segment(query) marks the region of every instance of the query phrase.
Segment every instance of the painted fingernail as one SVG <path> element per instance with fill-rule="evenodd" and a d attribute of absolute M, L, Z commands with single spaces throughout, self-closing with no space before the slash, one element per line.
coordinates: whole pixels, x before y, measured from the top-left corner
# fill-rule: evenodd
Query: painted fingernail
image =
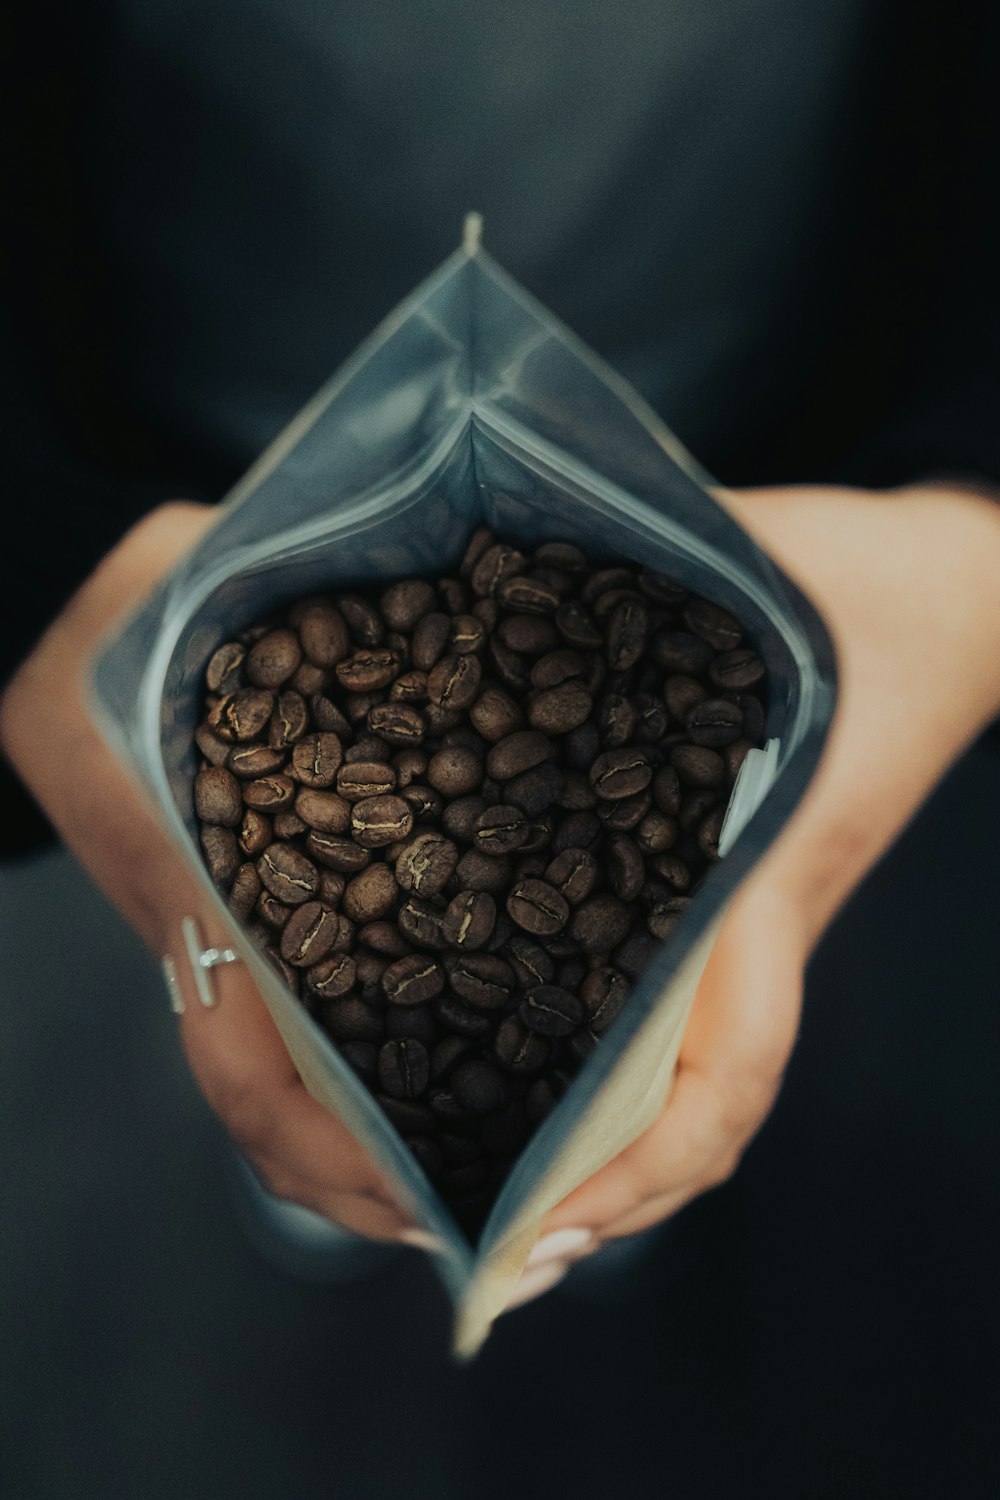
<path fill-rule="evenodd" d="M 432 1253 L 440 1253 L 444 1248 L 443 1242 L 437 1237 L 419 1228 L 410 1228 L 400 1231 L 397 1237 L 398 1241 L 408 1246 Z"/>
<path fill-rule="evenodd" d="M 507 1312 L 524 1304 L 542 1295 L 556 1285 L 564 1276 L 568 1268 L 565 1262 L 560 1261 L 530 1268 L 525 1271 L 503 1311 Z"/>
<path fill-rule="evenodd" d="M 585 1252 L 594 1242 L 595 1237 L 592 1231 L 586 1228 L 568 1227 L 553 1231 L 541 1237 L 536 1243 L 527 1261 L 527 1266 L 532 1268 L 544 1265 L 553 1260 L 559 1260 Z"/>

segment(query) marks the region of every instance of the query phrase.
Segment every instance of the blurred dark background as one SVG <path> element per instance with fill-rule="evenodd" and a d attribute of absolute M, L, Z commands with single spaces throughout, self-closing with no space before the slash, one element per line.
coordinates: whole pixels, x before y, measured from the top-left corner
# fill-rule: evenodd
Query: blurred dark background
<path fill-rule="evenodd" d="M 0 676 L 10 671 L 70 592 L 133 519 L 168 495 L 215 500 L 363 336 L 456 244 L 466 210 L 484 212 L 487 248 L 641 390 L 703 463 L 732 485 L 822 480 L 880 486 L 940 473 L 1000 484 L 996 74 L 1000 9 L 970 0 L 633 0 L 541 6 L 531 0 L 326 3 L 18 0 L 4 9 L 4 319 L 0 336 L 7 494 L 0 564 Z M 812 1497 L 996 1495 L 997 989 L 997 755 L 985 741 L 968 755 L 827 937 L 812 969 L 803 1037 L 779 1106 L 734 1182 L 683 1213 L 644 1264 L 600 1291 L 578 1274 L 542 1304 L 510 1316 L 470 1370 L 448 1364 L 446 1303 L 426 1265 L 406 1252 L 376 1280 L 341 1289 L 297 1285 L 255 1259 L 226 1200 L 224 1146 L 187 1078 L 152 965 L 46 832 L 10 778 L 3 786 L 6 864 L 0 877 L 0 1108 L 7 1206 L 0 1255 L 0 1486 L 10 1500 L 210 1500 L 333 1493 L 337 1500 L 547 1494 Z"/>

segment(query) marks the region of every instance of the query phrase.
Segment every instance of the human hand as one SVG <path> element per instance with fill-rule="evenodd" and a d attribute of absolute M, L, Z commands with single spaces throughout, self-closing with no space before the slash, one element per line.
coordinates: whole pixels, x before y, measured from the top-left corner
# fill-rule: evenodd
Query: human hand
<path fill-rule="evenodd" d="M 684 1039 L 674 1089 L 660 1117 L 639 1139 L 552 1210 L 516 1301 L 554 1286 L 569 1257 L 591 1252 L 609 1239 L 638 1232 L 673 1214 L 693 1197 L 728 1178 L 774 1102 L 797 1033 L 806 959 L 842 903 L 882 854 L 957 756 L 1000 710 L 1000 507 L 964 487 L 941 483 L 881 494 L 833 488 L 791 488 L 720 494 L 720 500 L 813 600 L 828 624 L 839 657 L 840 697 L 830 737 L 816 776 L 791 821 L 733 899 L 701 982 Z"/>
<path fill-rule="evenodd" d="M 161 506 L 137 525 L 101 564 L 49 629 L 0 698 L 0 745 L 85 869 L 156 954 L 184 954 L 179 922 L 191 914 L 210 944 L 226 942 L 200 888 L 163 833 L 141 788 L 126 775 L 91 723 L 84 696 L 87 660 L 103 631 L 121 611 L 138 602 L 214 522 L 213 508 L 192 503 Z M 410 1224 L 367 1155 L 348 1130 L 309 1095 L 254 984 L 241 964 L 212 971 L 220 1005 L 208 1011 L 197 1001 L 187 960 L 179 957 L 178 972 L 186 1004 L 179 1026 L 187 1058 L 206 1099 L 273 1193 L 309 1207 L 355 1232 L 377 1239 L 396 1239 Z"/>

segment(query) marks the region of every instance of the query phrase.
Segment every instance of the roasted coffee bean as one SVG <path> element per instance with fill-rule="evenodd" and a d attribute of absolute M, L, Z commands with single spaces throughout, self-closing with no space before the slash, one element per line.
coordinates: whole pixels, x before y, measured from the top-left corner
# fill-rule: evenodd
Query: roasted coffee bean
<path fill-rule="evenodd" d="M 452 651 L 459 654 L 477 653 L 483 649 L 486 639 L 486 629 L 482 620 L 471 614 L 458 611 L 450 624 L 450 643 Z"/>
<path fill-rule="evenodd" d="M 394 768 L 387 762 L 367 760 L 347 762 L 337 771 L 336 784 L 337 793 L 351 803 L 390 793 L 395 789 L 396 775 Z"/>
<path fill-rule="evenodd" d="M 401 789 L 400 795 L 412 810 L 415 823 L 428 822 L 437 822 L 441 817 L 444 803 L 441 795 L 428 786 L 417 783 L 413 783 Z"/>
<path fill-rule="evenodd" d="M 204 758 L 209 764 L 217 766 L 226 764 L 232 749 L 231 741 L 222 738 L 210 729 L 207 722 L 199 725 L 195 731 L 194 737 L 196 746 Z"/>
<path fill-rule="evenodd" d="M 614 967 L 603 965 L 589 973 L 580 988 L 580 997 L 586 1010 L 590 1029 L 599 1035 L 604 1033 L 618 1017 L 624 1008 L 629 992 L 629 984 L 625 975 Z"/>
<path fill-rule="evenodd" d="M 569 904 L 575 906 L 586 900 L 593 890 L 598 878 L 598 864 L 593 854 L 586 849 L 570 847 L 561 852 L 545 867 L 544 879 L 564 897 Z"/>
<path fill-rule="evenodd" d="M 726 698 L 741 710 L 743 717 L 743 734 L 756 745 L 763 739 L 765 730 L 765 712 L 761 700 L 754 694 L 745 692 L 725 693 Z"/>
<path fill-rule="evenodd" d="M 338 735 L 330 732 L 312 733 L 297 742 L 292 750 L 290 772 L 301 784 L 312 789 L 324 789 L 332 786 L 343 760 L 343 745 Z"/>
<path fill-rule="evenodd" d="M 374 951 L 390 958 L 404 957 L 412 951 L 394 923 L 385 919 L 377 919 L 363 925 L 357 932 L 358 942 Z"/>
<path fill-rule="evenodd" d="M 646 814 L 635 829 L 635 841 L 643 855 L 650 855 L 664 852 L 671 848 L 676 841 L 679 826 L 675 820 L 654 809 Z"/>
<path fill-rule="evenodd" d="M 569 814 L 560 824 L 552 840 L 552 855 L 557 854 L 571 848 L 594 849 L 600 841 L 602 830 L 601 820 L 592 812 L 586 810 Z"/>
<path fill-rule="evenodd" d="M 518 1014 L 522 1022 L 532 1030 L 545 1037 L 562 1037 L 571 1035 L 584 1020 L 586 1013 L 583 1003 L 569 992 L 555 985 L 543 985 L 530 990 L 518 1009 Z"/>
<path fill-rule="evenodd" d="M 300 974 L 282 958 L 279 952 L 271 946 L 265 946 L 260 949 L 262 955 L 277 973 L 288 990 L 298 996 L 301 987 Z"/>
<path fill-rule="evenodd" d="M 444 975 L 438 963 L 424 954 L 411 954 L 394 961 L 383 970 L 380 982 L 386 998 L 391 1004 L 405 1006 L 425 1004 L 444 989 Z"/>
<path fill-rule="evenodd" d="M 423 777 L 426 773 L 429 757 L 423 749 L 414 749 L 399 750 L 391 759 L 391 764 L 396 773 L 397 789 L 400 790 Z"/>
<path fill-rule="evenodd" d="M 704 746 L 685 744 L 674 746 L 669 758 L 683 784 L 703 788 L 717 787 L 725 780 L 726 772 L 725 762 L 720 754 Z"/>
<path fill-rule="evenodd" d="M 393 746 L 414 746 L 422 743 L 425 733 L 425 724 L 420 712 L 409 704 L 391 702 L 374 706 L 369 712 L 367 721 L 370 731 Z"/>
<path fill-rule="evenodd" d="M 523 571 L 526 561 L 522 553 L 506 544 L 494 543 L 484 551 L 470 573 L 470 583 L 475 593 L 481 597 L 495 596 L 500 582 Z"/>
<path fill-rule="evenodd" d="M 325 669 L 303 660 L 289 682 L 289 687 L 299 693 L 306 700 L 323 691 L 327 683 L 327 673 Z"/>
<path fill-rule="evenodd" d="M 233 741 L 246 742 L 257 739 L 265 730 L 273 709 L 274 697 L 271 692 L 255 688 L 244 688 L 219 700 L 208 716 L 208 727 L 221 738 Z"/>
<path fill-rule="evenodd" d="M 566 573 L 574 573 L 583 572 L 587 566 L 587 561 L 583 552 L 572 543 L 553 541 L 541 544 L 535 551 L 534 557 L 536 564 Z"/>
<path fill-rule="evenodd" d="M 447 710 L 460 711 L 468 709 L 477 698 L 482 680 L 482 668 L 479 658 L 474 655 L 451 654 L 441 659 L 429 673 L 427 681 L 428 694 L 432 703 Z"/>
<path fill-rule="evenodd" d="M 679 827 L 683 834 L 692 834 L 718 801 L 718 792 L 705 787 L 686 792 L 682 800 L 678 820 Z"/>
<path fill-rule="evenodd" d="M 337 1040 L 379 1042 L 384 1036 L 384 1018 L 381 1011 L 354 996 L 333 1000 L 323 1011 L 323 1024 Z"/>
<path fill-rule="evenodd" d="M 247 681 L 256 687 L 274 689 L 280 687 L 292 677 L 301 659 L 301 649 L 298 637 L 294 631 L 286 628 L 279 628 L 266 633 L 250 648 L 245 661 L 244 670 Z"/>
<path fill-rule="evenodd" d="M 575 601 L 564 601 L 559 605 L 554 618 L 556 629 L 559 635 L 567 645 L 583 652 L 598 650 L 603 646 L 602 634 L 585 607 Z"/>
<path fill-rule="evenodd" d="M 343 1058 L 357 1075 L 370 1086 L 375 1085 L 377 1078 L 377 1064 L 378 1048 L 372 1042 L 342 1042 L 338 1049 Z"/>
<path fill-rule="evenodd" d="M 427 781 L 446 798 L 456 798 L 471 794 L 482 783 L 484 772 L 482 758 L 473 751 L 457 746 L 442 749 L 432 756 L 428 764 Z"/>
<path fill-rule="evenodd" d="M 528 700 L 528 719 L 533 728 L 547 734 L 564 734 L 578 727 L 587 720 L 593 705 L 591 696 L 580 682 L 570 680 L 562 683 L 558 686 L 538 692 Z"/>
<path fill-rule="evenodd" d="M 451 621 L 448 615 L 437 611 L 431 611 L 423 616 L 418 622 L 414 631 L 412 646 L 412 661 L 415 668 L 425 673 L 429 672 L 435 665 L 443 654 L 448 644 L 451 631 Z"/>
<path fill-rule="evenodd" d="M 262 890 L 255 909 L 258 917 L 269 926 L 278 930 L 282 929 L 289 919 L 294 908 L 279 901 L 268 890 Z"/>
<path fill-rule="evenodd" d="M 500 1108 L 506 1103 L 508 1096 L 508 1084 L 500 1071 L 492 1064 L 484 1060 L 475 1059 L 462 1062 L 455 1067 L 449 1076 L 449 1084 L 455 1098 L 463 1108 L 476 1115 L 487 1115 Z"/>
<path fill-rule="evenodd" d="M 646 969 L 658 950 L 658 942 L 649 932 L 633 931 L 613 954 L 615 967 L 621 970 L 634 983 Z"/>
<path fill-rule="evenodd" d="M 653 635 L 650 645 L 650 656 L 667 675 L 680 674 L 697 678 L 705 673 L 713 656 L 712 648 L 699 636 L 683 631 L 660 631 Z"/>
<path fill-rule="evenodd" d="M 322 791 L 307 788 L 298 792 L 295 801 L 295 811 L 304 824 L 309 828 L 323 832 L 346 833 L 350 826 L 351 804 L 334 792 Z"/>
<path fill-rule="evenodd" d="M 593 764 L 590 773 L 590 781 L 597 796 L 605 801 L 632 796 L 643 791 L 652 781 L 652 770 L 647 756 L 643 751 L 627 747 L 603 752 Z"/>
<path fill-rule="evenodd" d="M 305 843 L 307 852 L 315 859 L 329 868 L 345 874 L 352 874 L 364 869 L 371 860 L 371 853 L 357 844 L 349 836 L 313 831 L 307 834 Z"/>
<path fill-rule="evenodd" d="M 321 732 L 332 732 L 343 738 L 351 734 L 351 726 L 349 721 L 337 705 L 329 697 L 319 693 L 309 703 L 316 729 Z"/>
<path fill-rule="evenodd" d="M 325 669 L 332 667 L 347 656 L 350 646 L 347 625 L 341 612 L 329 602 L 318 601 L 309 605 L 298 620 L 298 633 L 302 648 L 310 662 Z"/>
<path fill-rule="evenodd" d="M 380 606 L 382 617 L 392 630 L 405 632 L 411 630 L 421 617 L 433 609 L 436 601 L 435 590 L 431 584 L 423 580 L 405 580 L 389 586 L 381 595 Z"/>
<path fill-rule="evenodd" d="M 630 699 L 620 694 L 608 694 L 600 701 L 597 724 L 601 745 L 611 749 L 619 748 L 627 744 L 631 739 L 635 730 L 638 716 L 635 706 Z"/>
<path fill-rule="evenodd" d="M 346 884 L 341 903 L 344 914 L 353 921 L 362 924 L 384 918 L 393 907 L 399 896 L 399 891 L 392 871 L 387 864 L 373 863 L 352 877 Z"/>
<path fill-rule="evenodd" d="M 590 810 L 594 808 L 598 800 L 585 772 L 571 771 L 563 775 L 560 791 L 556 800 L 559 807 L 570 812 Z"/>
<path fill-rule="evenodd" d="M 351 809 L 351 834 L 356 843 L 367 849 L 381 848 L 409 836 L 413 827 L 413 813 L 407 802 L 395 795 L 372 796 L 354 803 Z"/>
<path fill-rule="evenodd" d="M 726 767 L 727 778 L 730 783 L 735 781 L 750 750 L 754 748 L 753 740 L 745 738 L 734 742 L 725 748 L 722 752 Z"/>
<path fill-rule="evenodd" d="M 598 802 L 595 811 L 608 832 L 628 832 L 634 830 L 647 814 L 652 805 L 651 793 L 647 790 L 632 797 L 612 801 Z"/>
<path fill-rule="evenodd" d="M 262 889 L 260 878 L 253 863 L 244 862 L 237 870 L 229 896 L 228 909 L 241 921 L 247 921 L 254 909 Z"/>
<path fill-rule="evenodd" d="M 511 574 L 501 580 L 496 587 L 495 596 L 503 607 L 529 614 L 544 615 L 554 613 L 561 601 L 560 592 L 535 574 Z"/>
<path fill-rule="evenodd" d="M 554 757 L 556 752 L 555 747 L 548 737 L 536 730 L 523 730 L 510 734 L 494 744 L 487 757 L 486 769 L 491 777 L 500 782 L 504 782 Z"/>
<path fill-rule="evenodd" d="M 395 862 L 395 876 L 400 888 L 426 898 L 432 897 L 442 891 L 458 862 L 458 850 L 455 844 L 436 832 L 425 832 L 419 834 L 408 843 Z"/>
<path fill-rule="evenodd" d="M 503 956 L 512 963 L 518 982 L 527 988 L 540 984 L 549 983 L 554 979 L 555 967 L 554 962 L 545 949 L 520 932 L 513 932 L 505 947 Z"/>
<path fill-rule="evenodd" d="M 295 812 L 290 810 L 277 812 L 273 820 L 273 829 L 275 838 L 285 841 L 292 840 L 301 834 L 307 831 L 307 826 Z"/>
<path fill-rule="evenodd" d="M 435 1044 L 430 1055 L 431 1081 L 436 1083 L 447 1077 L 453 1067 L 471 1055 L 475 1044 L 469 1037 L 449 1036 Z"/>
<path fill-rule="evenodd" d="M 490 528 L 484 526 L 476 529 L 471 536 L 459 567 L 460 576 L 464 579 L 469 578 L 476 564 L 483 555 L 495 542 L 495 537 Z"/>
<path fill-rule="evenodd" d="M 655 874 L 676 892 L 683 892 L 687 890 L 690 884 L 691 875 L 688 867 L 675 854 L 663 854 L 655 857 L 651 862 L 651 868 Z"/>
<path fill-rule="evenodd" d="M 471 605 L 471 614 L 482 622 L 486 631 L 490 634 L 496 630 L 500 616 L 499 606 L 493 598 L 478 598 Z"/>
<path fill-rule="evenodd" d="M 273 843 L 261 856 L 257 863 L 257 868 L 263 884 L 277 899 L 287 905 L 297 906 L 315 898 L 319 884 L 319 874 L 314 864 L 300 852 L 290 845 L 281 843 Z"/>
<path fill-rule="evenodd" d="M 635 841 L 623 834 L 618 834 L 609 839 L 607 846 L 607 878 L 613 894 L 626 903 L 638 900 L 645 878 L 644 860 Z"/>
<path fill-rule="evenodd" d="M 434 906 L 430 901 L 411 894 L 400 906 L 397 917 L 399 929 L 406 939 L 417 947 L 443 950 L 447 945 L 442 929 L 446 906 L 444 902 Z"/>
<path fill-rule="evenodd" d="M 473 1009 L 456 996 L 446 992 L 433 1000 L 433 1010 L 436 1017 L 444 1028 L 464 1038 L 482 1039 L 493 1033 L 494 1019 L 486 1011 Z"/>
<path fill-rule="evenodd" d="M 214 652 L 207 665 L 205 673 L 205 681 L 209 692 L 225 696 L 235 692 L 243 685 L 242 669 L 246 658 L 246 649 L 242 644 L 232 641 L 223 644 Z"/>
<path fill-rule="evenodd" d="M 567 1050 L 570 1056 L 578 1066 L 586 1062 L 596 1049 L 597 1039 L 589 1030 L 581 1029 L 572 1036 L 567 1044 Z"/>
<path fill-rule="evenodd" d="M 472 951 L 482 948 L 491 937 L 496 915 L 496 904 L 488 892 L 464 891 L 454 897 L 448 905 L 442 924 L 442 932 L 449 945 Z"/>
<path fill-rule="evenodd" d="M 647 915 L 647 927 L 652 936 L 661 941 L 666 940 L 675 932 L 689 901 L 683 897 L 669 898 L 655 902 L 650 908 Z"/>
<path fill-rule="evenodd" d="M 306 971 L 305 978 L 307 989 L 314 993 L 330 999 L 335 999 L 349 994 L 356 982 L 356 967 L 354 958 L 346 952 L 335 952 L 317 963 Z"/>
<path fill-rule="evenodd" d="M 564 897 L 551 885 L 539 879 L 527 878 L 515 882 L 506 903 L 508 914 L 517 925 L 534 936 L 552 936 L 562 930 L 569 918 L 569 907 Z"/>
<path fill-rule="evenodd" d="M 400 674 L 392 684 L 389 690 L 389 701 L 405 703 L 412 706 L 425 704 L 428 700 L 427 687 L 427 672 L 419 670 L 411 670 Z M 426 719 L 422 716 L 422 720 L 426 732 Z"/>
<path fill-rule="evenodd" d="M 454 878 L 458 890 L 486 891 L 495 896 L 505 893 L 511 879 L 511 864 L 509 859 L 496 855 L 485 855 L 475 846 L 464 853 L 454 869 Z"/>
<path fill-rule="evenodd" d="M 343 894 L 346 882 L 343 874 L 328 868 L 321 868 L 319 872 L 320 878 L 319 899 L 331 905 L 338 905 Z"/>
<path fill-rule="evenodd" d="M 475 847 L 481 854 L 501 856 L 513 853 L 525 844 L 529 835 L 529 825 L 522 810 L 515 806 L 501 803 L 483 810 L 475 820 Z"/>
<path fill-rule="evenodd" d="M 310 901 L 296 909 L 283 928 L 280 946 L 281 957 L 294 966 L 305 968 L 317 963 L 329 953 L 337 936 L 339 921 L 337 914 L 317 901 Z"/>
<path fill-rule="evenodd" d="M 613 672 L 627 670 L 638 662 L 645 648 L 648 629 L 648 617 L 646 609 L 637 598 L 629 597 L 616 604 L 608 619 L 607 632 L 606 657 L 608 665 Z"/>
<path fill-rule="evenodd" d="M 493 635 L 489 642 L 489 653 L 496 675 L 504 686 L 520 695 L 528 690 L 530 684 L 529 665 L 526 657 L 506 647 L 498 635 Z"/>
<path fill-rule="evenodd" d="M 531 818 L 537 818 L 549 810 L 557 801 L 562 788 L 563 772 L 550 760 L 512 778 L 503 785 L 503 801 L 519 807 Z"/>
<path fill-rule="evenodd" d="M 765 670 L 763 662 L 753 651 L 744 648 L 724 652 L 715 657 L 709 668 L 709 678 L 719 689 L 740 691 L 752 687 L 764 677 Z"/>
<path fill-rule="evenodd" d="M 486 685 L 469 710 L 469 717 L 474 727 L 484 739 L 492 743 L 502 740 L 520 729 L 523 723 L 523 712 L 510 695 L 494 685 Z"/>
<path fill-rule="evenodd" d="M 389 686 L 400 670 L 400 663 L 396 654 L 388 648 L 360 649 L 336 665 L 335 672 L 338 681 L 347 692 L 358 694 L 368 694 Z"/>
<path fill-rule="evenodd" d="M 650 570 L 642 569 L 638 576 L 638 586 L 641 592 L 656 603 L 668 607 L 676 607 L 686 598 L 687 590 L 667 575 Z"/>
<path fill-rule="evenodd" d="M 438 1122 L 427 1103 L 410 1099 L 396 1099 L 386 1093 L 376 1092 L 374 1098 L 393 1125 L 404 1135 L 418 1132 L 423 1133 L 435 1130 Z"/>
<path fill-rule="evenodd" d="M 287 690 L 279 693 L 269 724 L 268 737 L 269 746 L 276 750 L 288 750 L 303 737 L 309 727 L 309 711 L 305 700 L 299 692 Z"/>
<path fill-rule="evenodd" d="M 194 786 L 195 813 L 202 822 L 234 827 L 240 824 L 244 812 L 239 783 L 231 772 L 221 767 L 207 767 L 196 774 Z"/>
<path fill-rule="evenodd" d="M 445 961 L 450 986 L 461 999 L 479 1010 L 493 1011 L 502 1009 L 510 1000 L 515 982 L 514 973 L 510 965 L 497 955 L 488 953 L 472 953 Z"/>
<path fill-rule="evenodd" d="M 682 674 L 676 674 L 667 678 L 663 688 L 664 700 L 672 717 L 682 724 L 686 723 L 686 717 L 692 708 L 709 696 L 708 690 L 695 678 Z"/>
<path fill-rule="evenodd" d="M 629 910 L 619 898 L 609 893 L 603 893 L 591 897 L 574 912 L 570 925 L 570 935 L 584 951 L 606 953 L 625 940 L 630 930 L 632 923 Z"/>
<path fill-rule="evenodd" d="M 743 732 L 743 713 L 737 706 L 722 698 L 710 698 L 697 705 L 690 711 L 687 721 L 687 731 L 695 745 L 720 749 L 740 738 Z"/>
<path fill-rule="evenodd" d="M 378 1070 L 381 1086 L 386 1093 L 397 1098 L 416 1098 L 425 1092 L 430 1080 L 430 1065 L 426 1046 L 414 1039 L 386 1041 L 380 1049 L 378 1057 Z"/>
<path fill-rule="evenodd" d="M 362 949 L 356 949 L 355 955 L 357 979 L 367 1003 L 380 1006 L 386 1002 L 380 986 L 382 976 L 390 961 L 383 955 Z"/>
<path fill-rule="evenodd" d="M 347 625 L 351 639 L 360 647 L 371 648 L 379 646 L 384 639 L 385 627 L 377 610 L 368 602 L 356 595 L 340 595 L 338 599 L 338 605 Z"/>
<path fill-rule="evenodd" d="M 697 832 L 697 839 L 699 847 L 706 858 L 714 863 L 719 857 L 718 843 L 726 813 L 725 807 L 717 807 L 709 813 L 699 826 Z"/>
<path fill-rule="evenodd" d="M 242 779 L 252 779 L 280 771 L 287 758 L 281 749 L 259 744 L 235 745 L 231 748 L 227 761 L 228 770 Z"/>
<path fill-rule="evenodd" d="M 587 662 L 582 654 L 569 648 L 551 650 L 537 660 L 531 670 L 530 678 L 532 687 L 539 691 L 550 690 L 582 676 L 586 670 Z"/>
<path fill-rule="evenodd" d="M 420 1006 L 389 1006 L 385 1012 L 386 1036 L 391 1039 L 402 1039 L 406 1038 L 418 1040 L 429 1049 L 433 1046 L 439 1036 L 439 1026 L 429 1005 Z"/>
<path fill-rule="evenodd" d="M 636 724 L 633 737 L 636 742 L 643 744 L 658 744 L 666 734 L 669 722 L 669 715 L 665 705 L 657 697 L 647 693 L 637 693 L 633 699 L 636 715 Z"/>
<path fill-rule="evenodd" d="M 273 813 L 289 808 L 298 789 L 295 782 L 288 776 L 279 774 L 257 778 L 244 784 L 242 795 L 247 805 L 259 811 Z"/>
<path fill-rule="evenodd" d="M 518 1017 L 510 1016 L 499 1025 L 494 1042 L 495 1055 L 503 1066 L 513 1073 L 521 1075 L 536 1072 L 543 1067 L 548 1058 L 550 1049 L 547 1041 L 525 1025 Z"/>
<path fill-rule="evenodd" d="M 551 620 L 536 614 L 513 614 L 502 619 L 497 628 L 497 635 L 504 648 L 512 653 L 534 657 L 540 657 L 555 650 L 561 644 L 557 629 Z"/>
<path fill-rule="evenodd" d="M 692 597 L 685 604 L 682 610 L 683 618 L 689 629 L 706 641 L 717 651 L 728 651 L 738 646 L 742 637 L 742 625 L 736 617 L 724 609 L 702 598 Z"/>

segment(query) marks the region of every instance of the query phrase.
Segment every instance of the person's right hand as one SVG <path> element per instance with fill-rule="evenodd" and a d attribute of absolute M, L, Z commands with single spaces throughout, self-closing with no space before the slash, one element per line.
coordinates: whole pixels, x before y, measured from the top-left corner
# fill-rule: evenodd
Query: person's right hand
<path fill-rule="evenodd" d="M 192 914 L 208 944 L 226 943 L 198 885 L 162 831 L 141 788 L 122 769 L 91 722 L 85 700 L 84 672 L 98 639 L 120 612 L 137 603 L 214 522 L 212 507 L 177 502 L 157 508 L 129 532 L 72 599 L 12 679 L 0 702 L 0 745 L 85 869 L 156 954 L 174 953 L 187 1008 L 180 1018 L 182 1039 L 192 1070 L 207 1100 L 269 1188 L 280 1197 L 300 1203 L 358 1233 L 383 1241 L 397 1238 L 410 1224 L 364 1150 L 346 1128 L 308 1094 L 254 984 L 241 964 L 216 968 L 212 980 L 221 1003 L 207 1011 L 197 1000 L 180 933 L 181 918 Z"/>

